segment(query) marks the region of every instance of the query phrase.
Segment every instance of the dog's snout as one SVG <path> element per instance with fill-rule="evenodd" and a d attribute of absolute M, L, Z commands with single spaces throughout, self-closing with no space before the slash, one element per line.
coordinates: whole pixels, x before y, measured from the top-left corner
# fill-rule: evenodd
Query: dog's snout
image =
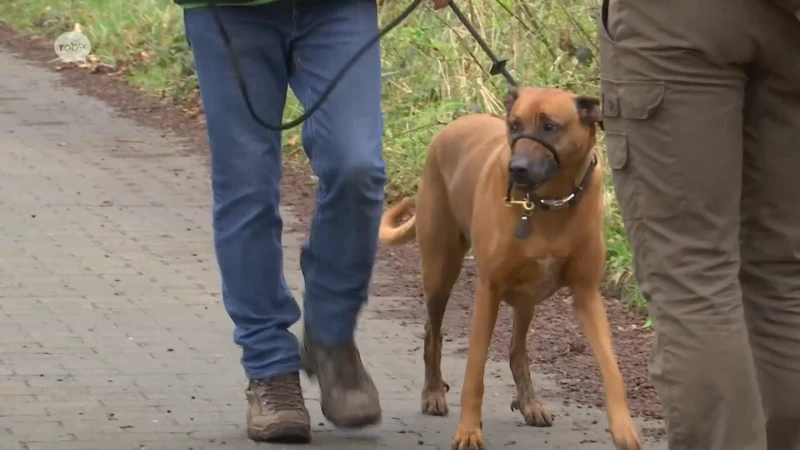
<path fill-rule="evenodd" d="M 511 159 L 508 166 L 508 172 L 511 179 L 514 183 L 523 186 L 538 186 L 545 182 L 558 170 L 558 166 L 553 159 L 535 160 L 520 156 L 516 156 Z"/>
<path fill-rule="evenodd" d="M 509 167 L 509 171 L 513 174 L 518 176 L 527 174 L 529 169 L 528 168 L 529 165 L 527 160 L 522 158 L 515 158 L 510 161 Z"/>

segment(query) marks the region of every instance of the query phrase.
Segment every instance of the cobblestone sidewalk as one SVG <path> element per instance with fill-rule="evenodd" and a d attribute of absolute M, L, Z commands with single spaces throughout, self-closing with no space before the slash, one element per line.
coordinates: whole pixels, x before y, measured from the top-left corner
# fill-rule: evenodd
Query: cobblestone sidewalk
<path fill-rule="evenodd" d="M 181 150 L 180 140 L 120 118 L 104 104 L 59 85 L 58 76 L 0 53 L 0 450 L 222 450 L 287 448 L 282 446 L 255 445 L 246 440 L 244 430 L 244 382 L 238 361 L 239 351 L 231 342 L 231 323 L 222 309 L 211 241 L 207 173 L 203 161 Z M 368 431 L 344 433 L 325 424 L 318 409 L 318 390 L 306 384 L 307 397 L 316 425 L 313 449 L 449 449 L 457 415 L 464 360 L 453 353 L 444 355 L 445 376 L 453 388 L 448 395 L 452 414 L 446 418 L 428 418 L 418 412 L 422 377 L 419 330 L 379 318 L 372 309 L 365 313 L 360 332 L 361 349 L 382 393 L 386 421 L 379 427 Z M 489 364 L 487 377 L 484 425 L 490 449 L 611 449 L 602 412 L 550 403 L 558 418 L 553 429 L 521 427 L 521 416 L 509 409 L 513 390 L 507 365 Z M 300 236 L 285 236 L 287 277 L 294 290 L 302 286 L 297 260 Z M 534 382 L 552 389 L 556 387 L 541 375 Z M 290 211 L 284 212 L 287 223 L 294 221 Z M 402 297 L 374 302 L 403 302 Z"/>

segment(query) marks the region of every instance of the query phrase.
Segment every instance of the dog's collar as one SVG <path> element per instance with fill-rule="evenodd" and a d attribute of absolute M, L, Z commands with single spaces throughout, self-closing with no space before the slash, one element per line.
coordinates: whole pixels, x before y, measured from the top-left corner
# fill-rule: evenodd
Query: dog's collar
<path fill-rule="evenodd" d="M 536 208 L 546 211 L 553 209 L 559 209 L 572 206 L 578 203 L 582 194 L 589 186 L 593 177 L 594 169 L 598 162 L 596 154 L 593 153 L 587 168 L 581 180 L 567 196 L 555 199 L 542 198 L 531 192 L 525 192 L 525 198 L 521 200 L 514 200 L 512 193 L 514 186 L 513 182 L 509 177 L 508 187 L 504 203 L 508 207 L 512 207 L 519 204 L 522 208 L 522 210 L 519 223 L 515 232 L 515 236 L 523 240 L 530 233 L 530 217 Z"/>

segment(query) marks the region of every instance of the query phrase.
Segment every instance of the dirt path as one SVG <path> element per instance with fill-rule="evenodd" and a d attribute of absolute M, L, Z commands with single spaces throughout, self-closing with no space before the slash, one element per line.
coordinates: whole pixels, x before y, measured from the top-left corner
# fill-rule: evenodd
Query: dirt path
<path fill-rule="evenodd" d="M 183 269 L 194 263 L 174 254 L 188 251 L 200 267 L 178 283 L 190 283 L 197 275 L 203 278 L 198 292 L 169 296 L 183 307 L 197 303 L 207 312 L 196 313 L 196 322 L 166 315 L 151 345 L 169 347 L 175 336 L 163 331 L 178 328 L 208 348 L 191 348 L 191 358 L 202 373 L 189 373 L 173 355 L 131 350 L 127 362 L 113 358 L 119 348 L 90 347 L 104 359 L 103 371 L 75 356 L 54 356 L 40 348 L 64 338 L 63 355 L 87 346 L 65 344 L 99 339 L 91 333 L 75 331 L 91 321 L 133 333 L 149 324 L 147 313 L 162 306 L 144 300 L 131 319 L 111 319 L 107 311 L 75 313 L 73 325 L 57 317 L 70 311 L 28 305 L 29 297 L 42 295 L 24 290 L 25 278 L 14 274 L 15 260 L 2 268 L 6 284 L 21 286 L 17 295 L 13 289 L 1 292 L 0 317 L 25 335 L 24 326 L 47 326 L 52 320 L 71 331 L 31 337 L 23 351 L 18 334 L 0 333 L 0 375 L 7 377 L 0 387 L 0 421 L 10 434 L 0 436 L 0 449 L 106 449 L 110 442 L 139 449 L 178 448 L 250 448 L 240 435 L 242 408 L 236 352 L 230 341 L 227 319 L 218 307 L 213 262 L 204 207 L 207 197 L 204 168 L 206 145 L 202 122 L 187 119 L 174 104 L 142 97 L 141 93 L 113 78 L 69 69 L 57 75 L 46 69 L 53 48 L 46 42 L 20 38 L 0 27 L 0 38 L 14 58 L 0 54 L 0 142 L 9 150 L 3 157 L 0 184 L 4 209 L 38 216 L 47 227 L 67 226 L 63 218 L 79 209 L 60 210 L 68 199 L 63 192 L 78 174 L 99 176 L 92 190 L 125 199 L 143 195 L 157 203 L 143 210 L 123 202 L 103 211 L 104 220 L 123 231 L 109 239 L 122 239 L 131 234 L 153 241 L 150 256 L 178 259 Z M 445 321 L 447 335 L 445 373 L 453 388 L 448 397 L 453 411 L 448 419 L 434 420 L 419 416 L 422 305 L 415 247 L 381 251 L 371 304 L 362 332 L 375 342 L 365 349 L 384 389 L 391 420 L 379 436 L 355 441 L 320 426 L 322 448 L 447 448 L 457 413 L 458 390 L 463 372 L 463 352 L 473 288 L 473 266 L 468 264 L 455 291 Z M 519 427 L 520 417 L 508 410 L 512 384 L 506 361 L 510 320 L 507 310 L 502 312 L 493 346 L 487 388 L 486 430 L 493 448 L 564 448 L 609 449 L 604 414 L 592 406 L 602 406 L 603 398 L 596 366 L 578 329 L 568 298 L 558 297 L 539 310 L 529 338 L 536 383 L 547 404 L 559 417 L 555 428 L 544 430 Z M 634 325 L 642 321 L 617 302 L 608 303 L 618 353 L 635 413 L 643 419 L 660 417 L 660 409 L 647 375 L 650 334 Z M 305 230 L 313 193 L 309 172 L 303 167 L 286 167 L 283 186 L 287 218 L 287 246 L 294 249 Z M 119 406 L 140 428 L 132 435 L 113 423 L 117 414 L 102 399 L 112 391 L 91 388 L 106 376 L 129 381 L 129 391 L 141 401 Z M 6 227 L 4 241 L 39 260 L 53 257 L 53 251 L 22 248 L 25 243 L 12 235 L 31 231 L 26 220 L 19 220 Z M 141 269 L 116 296 L 132 297 L 143 284 L 163 291 L 174 282 L 154 273 L 144 280 Z M 146 230 L 159 213 L 166 229 L 188 223 L 179 246 Z M 180 396 L 199 390 L 210 392 L 206 408 L 170 417 L 171 411 L 181 411 Z M 69 437 L 68 441 L 38 445 L 36 428 L 44 421 L 81 432 L 44 433 L 51 439 Z M 139 376 L 132 360 L 146 354 L 156 360 L 158 368 Z M 145 415 L 163 417 L 171 424 L 166 430 L 147 432 Z M 104 278 L 107 259 L 87 260 L 88 272 Z M 55 274 L 81 298 L 90 298 L 67 273 Z M 27 200 L 13 195 L 10 179 L 23 184 L 34 195 Z M 46 360 L 57 361 L 52 373 L 23 370 Z M 81 132 L 65 130 L 54 115 L 80 122 Z M 74 242 L 75 246 L 102 253 L 103 241 Z M 643 422 L 644 435 L 658 436 L 661 422 Z M 227 364 L 210 370 L 209 362 L 222 355 Z M 158 148 L 159 158 L 131 156 Z M 46 170 L 68 167 L 75 175 L 62 171 L 54 178 Z M 104 227 L 89 216 L 82 226 Z M 130 153 L 124 163 L 114 157 L 115 152 Z M 90 423 L 102 416 L 103 426 L 93 429 Z M 294 288 L 301 287 L 297 274 L 293 272 Z M 58 397 L 69 383 L 67 399 Z M 181 338 L 182 345 L 191 346 L 191 339 Z M 73 255 L 79 250 L 67 247 L 64 251 Z M 79 308 L 78 301 L 61 305 Z M 295 259 L 287 262 L 296 273 Z M 18 411 L 30 409 L 30 418 Z M 663 442 L 647 448 L 665 448 Z"/>

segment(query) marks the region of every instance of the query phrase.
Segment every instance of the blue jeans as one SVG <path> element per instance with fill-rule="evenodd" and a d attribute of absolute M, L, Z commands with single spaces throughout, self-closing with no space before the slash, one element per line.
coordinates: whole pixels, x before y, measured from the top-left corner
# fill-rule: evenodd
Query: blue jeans
<path fill-rule="evenodd" d="M 284 278 L 280 215 L 281 133 L 262 127 L 252 118 L 243 100 L 228 53 L 208 8 L 185 10 L 185 31 L 194 56 L 210 146 L 214 240 L 221 275 L 223 303 L 235 326 L 234 342 L 242 347 L 242 364 L 249 379 L 258 379 L 301 369 L 298 340 L 288 329 L 300 319 L 300 310 Z M 358 314 L 367 299 L 377 247 L 377 233 L 384 200 L 385 171 L 382 156 L 381 70 L 379 45 L 375 45 L 351 69 L 317 112 L 302 127 L 302 143 L 319 180 L 309 239 L 302 248 L 300 260 L 305 281 L 304 304 L 304 329 L 324 346 L 353 341 Z M 306 0 L 278 2 L 261 6 L 219 8 L 240 60 L 254 109 L 265 122 L 276 125 L 281 119 L 289 86 L 306 109 L 313 104 L 345 62 L 378 31 L 375 0 Z"/>

